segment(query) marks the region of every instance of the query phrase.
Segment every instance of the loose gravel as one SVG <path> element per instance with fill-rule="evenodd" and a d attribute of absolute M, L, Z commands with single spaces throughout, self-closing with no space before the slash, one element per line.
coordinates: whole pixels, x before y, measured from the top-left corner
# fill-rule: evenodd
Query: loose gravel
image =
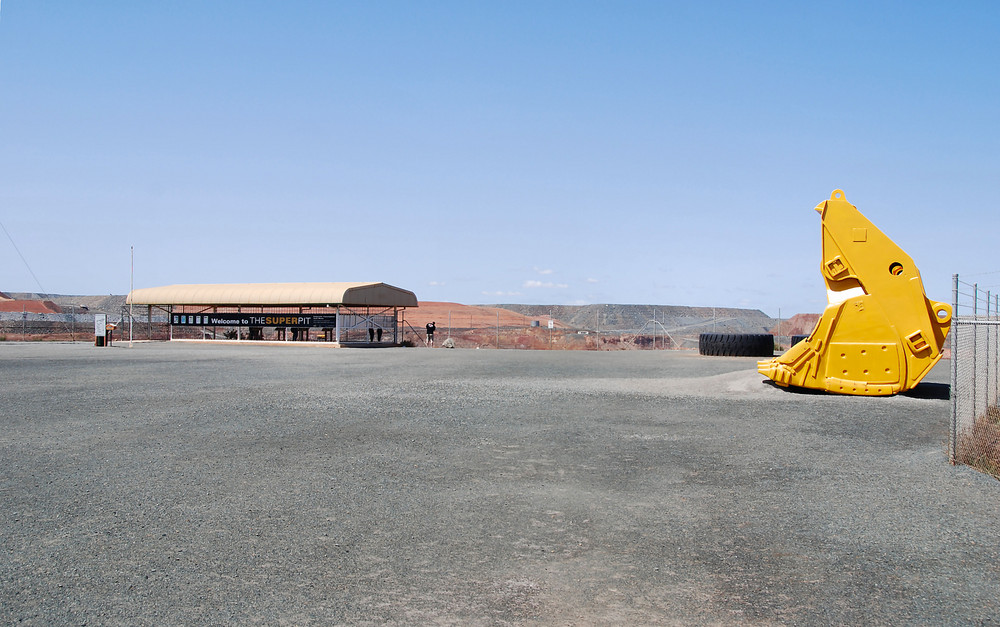
<path fill-rule="evenodd" d="M 889 398 L 847 397 L 783 391 L 757 375 L 753 358 L 713 358 L 675 351 L 581 352 L 414 349 L 375 350 L 160 342 L 99 348 L 83 344 L 12 343 L 0 345 L 0 618 L 3 624 L 530 625 L 653 624 L 997 624 L 1000 613 L 1000 481 L 947 463 L 947 361 L 912 393 Z"/>

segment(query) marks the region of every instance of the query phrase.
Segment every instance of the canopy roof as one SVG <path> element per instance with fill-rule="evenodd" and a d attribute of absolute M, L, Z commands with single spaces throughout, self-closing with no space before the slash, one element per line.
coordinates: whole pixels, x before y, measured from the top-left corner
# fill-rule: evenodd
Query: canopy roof
<path fill-rule="evenodd" d="M 417 307 L 417 299 L 413 292 L 382 283 L 350 282 L 317 283 L 198 284 L 186 284 L 137 289 L 129 293 L 126 303 L 140 305 L 212 305 L 315 306 L 335 305 L 401 307 Z"/>

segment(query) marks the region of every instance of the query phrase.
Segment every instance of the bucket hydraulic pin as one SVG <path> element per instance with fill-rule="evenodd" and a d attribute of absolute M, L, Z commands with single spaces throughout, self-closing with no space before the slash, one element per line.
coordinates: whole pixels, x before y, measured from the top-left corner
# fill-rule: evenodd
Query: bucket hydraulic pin
<path fill-rule="evenodd" d="M 828 305 L 808 338 L 796 344 L 779 357 L 758 362 L 758 371 L 782 386 L 797 386 L 853 395 L 890 395 L 914 388 L 942 357 L 942 348 L 950 327 L 952 309 L 950 304 L 927 300 L 918 269 L 912 259 L 847 201 L 842 190 L 835 190 L 830 198 L 814 208 L 822 215 L 822 273 L 827 287 Z"/>

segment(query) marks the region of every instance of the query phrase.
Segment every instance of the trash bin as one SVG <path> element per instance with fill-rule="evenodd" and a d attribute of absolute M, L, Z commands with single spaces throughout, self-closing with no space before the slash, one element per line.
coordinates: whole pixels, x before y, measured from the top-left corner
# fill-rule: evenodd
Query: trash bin
<path fill-rule="evenodd" d="M 95 336 L 95 346 L 100 347 L 104 347 L 105 345 L 105 337 L 103 336 Z"/>

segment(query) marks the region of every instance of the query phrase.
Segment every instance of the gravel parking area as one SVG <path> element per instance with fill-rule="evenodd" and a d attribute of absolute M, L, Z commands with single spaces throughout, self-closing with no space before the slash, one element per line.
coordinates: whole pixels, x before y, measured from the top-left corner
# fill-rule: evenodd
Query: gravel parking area
<path fill-rule="evenodd" d="M 764 381 L 749 358 L 708 358 L 681 351 L 579 352 L 413 349 L 374 350 L 222 344 L 156 343 L 97 348 L 86 344 L 0 343 L 0 622 L 5 624 L 528 625 L 656 624 L 1000 624 L 1000 481 L 947 463 L 948 363 L 944 362 L 915 391 L 889 399 L 788 392 Z"/>

